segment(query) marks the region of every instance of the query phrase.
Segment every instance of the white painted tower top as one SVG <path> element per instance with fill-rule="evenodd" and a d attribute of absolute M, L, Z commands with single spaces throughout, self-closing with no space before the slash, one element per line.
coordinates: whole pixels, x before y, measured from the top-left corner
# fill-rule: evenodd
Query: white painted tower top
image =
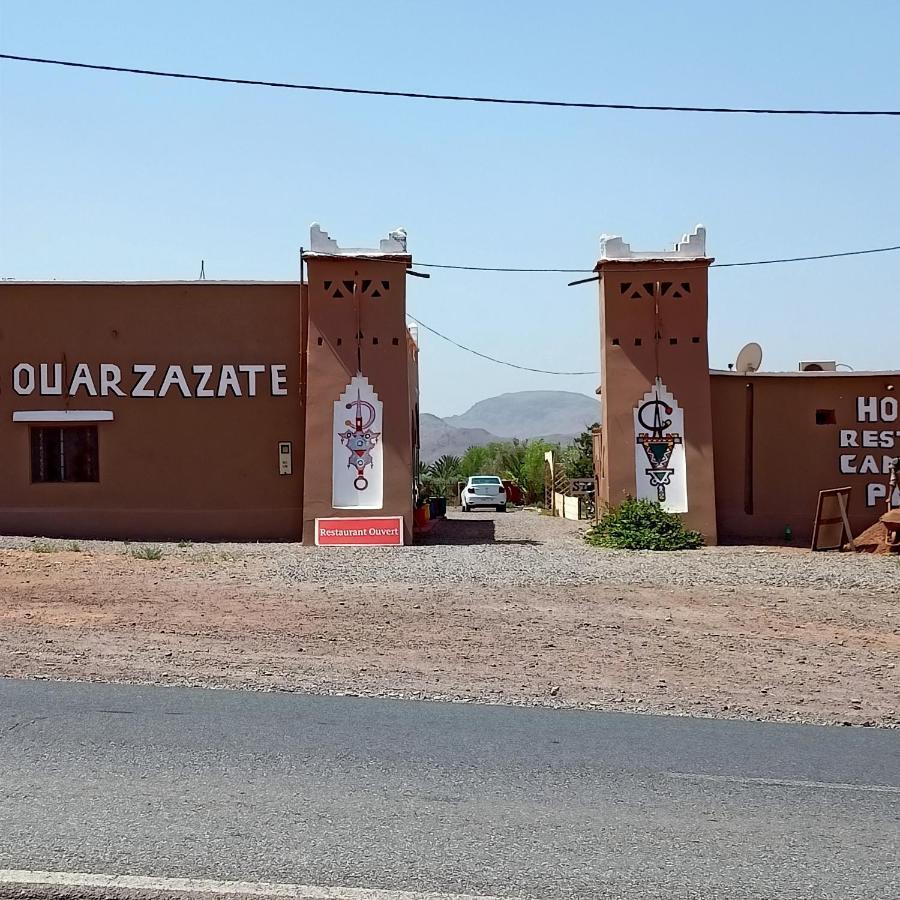
<path fill-rule="evenodd" d="M 672 250 L 654 251 L 643 251 L 635 250 L 619 236 L 603 234 L 600 239 L 600 260 L 683 260 L 706 259 L 706 228 L 702 225 L 698 224 L 690 234 L 683 235 L 680 241 L 676 242 Z"/>
<path fill-rule="evenodd" d="M 318 223 L 313 223 L 310 227 L 310 254 L 319 254 L 333 256 L 367 256 L 390 255 L 407 255 L 407 235 L 405 229 L 399 228 L 390 232 L 387 238 L 380 241 L 379 248 L 343 248 L 323 230 Z"/>

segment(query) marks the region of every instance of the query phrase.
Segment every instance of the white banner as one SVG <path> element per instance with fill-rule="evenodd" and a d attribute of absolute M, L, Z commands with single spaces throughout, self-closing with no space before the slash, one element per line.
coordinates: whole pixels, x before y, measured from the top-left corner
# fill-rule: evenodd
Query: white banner
<path fill-rule="evenodd" d="M 351 381 L 339 399 L 334 403 L 333 424 L 333 487 L 332 506 L 337 509 L 381 509 L 383 505 L 383 406 L 365 376 L 358 374 Z"/>
<path fill-rule="evenodd" d="M 658 377 L 654 387 L 642 397 L 634 411 L 636 481 L 636 498 L 657 501 L 667 511 L 681 513 L 688 512 L 683 414 L 674 397 Z"/>

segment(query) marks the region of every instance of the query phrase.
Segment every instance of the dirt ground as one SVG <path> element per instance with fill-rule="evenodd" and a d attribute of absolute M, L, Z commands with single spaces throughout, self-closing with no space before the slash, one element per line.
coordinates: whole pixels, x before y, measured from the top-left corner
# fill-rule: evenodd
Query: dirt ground
<path fill-rule="evenodd" d="M 810 588 L 711 584 L 673 586 L 662 583 L 480 584 L 475 580 L 444 584 L 376 580 L 306 581 L 286 576 L 263 548 L 171 550 L 158 560 L 137 558 L 120 544 L 68 550 L 69 544 L 23 543 L 0 550 L 0 676 L 166 683 L 240 688 L 638 710 L 684 714 L 895 726 L 900 724 L 900 623 L 900 591 L 835 588 L 819 583 Z M 309 548 L 285 548 L 279 552 L 303 555 Z"/>

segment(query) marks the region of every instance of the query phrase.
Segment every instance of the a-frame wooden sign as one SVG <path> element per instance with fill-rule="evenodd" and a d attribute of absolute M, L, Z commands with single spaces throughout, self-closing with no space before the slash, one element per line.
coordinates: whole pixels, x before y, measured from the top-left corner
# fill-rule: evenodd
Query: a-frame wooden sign
<path fill-rule="evenodd" d="M 811 548 L 814 551 L 842 549 L 847 542 L 853 550 L 855 546 L 847 513 L 852 487 L 844 487 L 835 489 L 819 491 Z"/>

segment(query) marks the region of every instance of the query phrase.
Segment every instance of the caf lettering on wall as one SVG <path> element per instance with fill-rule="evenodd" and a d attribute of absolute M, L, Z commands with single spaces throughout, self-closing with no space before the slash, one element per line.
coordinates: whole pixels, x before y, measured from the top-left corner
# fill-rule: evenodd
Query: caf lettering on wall
<path fill-rule="evenodd" d="M 383 405 L 365 376 L 358 374 L 351 381 L 334 405 L 333 420 L 333 465 L 332 506 L 337 509 L 381 509 L 383 505 Z"/>
<path fill-rule="evenodd" d="M 652 389 L 643 396 L 634 410 L 636 498 L 656 501 L 669 512 L 683 513 L 688 511 L 688 507 L 683 412 L 672 394 L 658 377 Z"/>

